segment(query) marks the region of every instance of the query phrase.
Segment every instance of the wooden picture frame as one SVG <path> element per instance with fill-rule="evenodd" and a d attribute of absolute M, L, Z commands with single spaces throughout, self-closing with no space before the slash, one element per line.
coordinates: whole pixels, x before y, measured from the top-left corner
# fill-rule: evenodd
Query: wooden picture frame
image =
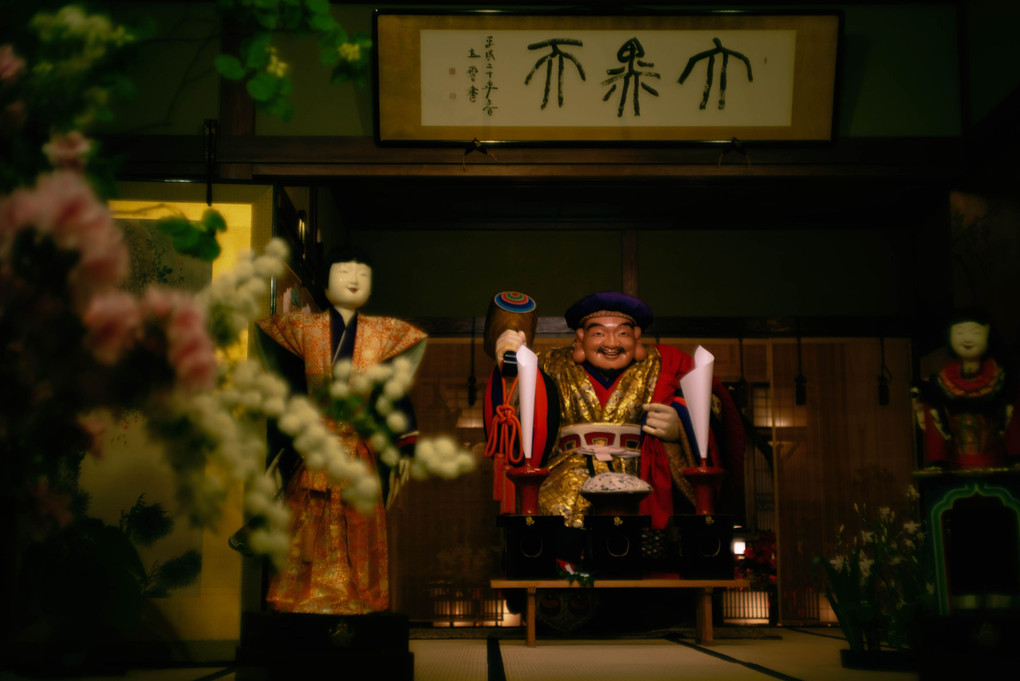
<path fill-rule="evenodd" d="M 742 13 L 653 14 L 525 13 L 500 11 L 432 13 L 377 9 L 374 13 L 376 108 L 376 142 L 385 145 L 504 143 L 528 145 L 625 144 L 752 141 L 787 142 L 827 142 L 833 139 L 836 83 L 842 16 L 839 12 L 774 14 Z"/>

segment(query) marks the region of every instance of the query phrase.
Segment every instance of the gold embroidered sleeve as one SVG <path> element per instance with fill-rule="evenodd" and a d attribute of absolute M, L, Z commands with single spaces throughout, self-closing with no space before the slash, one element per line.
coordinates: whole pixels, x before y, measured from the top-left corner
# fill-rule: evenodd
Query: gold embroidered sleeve
<path fill-rule="evenodd" d="M 257 324 L 271 339 L 291 352 L 301 357 L 305 357 L 304 339 L 302 319 L 304 313 L 290 313 L 285 315 L 276 315 L 258 320 Z"/>

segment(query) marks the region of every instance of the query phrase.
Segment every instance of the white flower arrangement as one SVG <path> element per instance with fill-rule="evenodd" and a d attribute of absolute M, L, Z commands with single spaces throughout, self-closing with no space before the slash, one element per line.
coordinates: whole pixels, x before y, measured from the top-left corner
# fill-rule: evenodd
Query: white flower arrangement
<path fill-rule="evenodd" d="M 397 357 L 392 362 L 375 365 L 363 372 L 356 371 L 349 360 L 341 360 L 334 366 L 333 379 L 329 392 L 333 401 L 330 416 L 350 423 L 378 454 L 383 463 L 395 469 L 400 463 L 400 455 L 395 441 L 409 429 L 411 420 L 396 406 L 407 394 L 413 383 L 414 365 L 407 357 Z M 418 438 L 408 473 L 417 479 L 435 476 L 450 480 L 474 469 L 477 463 L 471 452 L 460 447 L 448 435 L 434 438 Z"/>
<path fill-rule="evenodd" d="M 845 525 L 841 525 L 836 536 L 837 554 L 829 559 L 815 558 L 815 564 L 820 570 L 826 595 L 852 650 L 876 650 L 883 645 L 899 648 L 909 647 L 913 640 L 917 614 L 934 590 L 934 584 L 929 578 L 924 547 L 925 535 L 917 521 L 904 521 L 897 527 L 896 513 L 890 507 L 881 507 L 875 515 L 868 514 L 869 509 L 853 504 L 860 530 L 851 536 L 844 533 Z M 907 492 L 908 501 L 913 502 L 917 499 L 916 487 L 910 486 Z"/>

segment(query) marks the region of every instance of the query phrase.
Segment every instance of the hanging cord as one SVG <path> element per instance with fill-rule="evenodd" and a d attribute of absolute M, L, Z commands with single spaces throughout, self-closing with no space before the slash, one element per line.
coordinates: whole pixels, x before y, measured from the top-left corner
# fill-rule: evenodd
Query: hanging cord
<path fill-rule="evenodd" d="M 880 347 L 880 357 L 881 359 L 880 372 L 878 376 L 878 403 L 883 406 L 888 405 L 890 401 L 889 384 L 893 376 L 886 364 L 884 341 L 884 337 L 879 337 Z"/>
<path fill-rule="evenodd" d="M 502 466 L 505 462 L 513 464 L 519 463 L 524 459 L 520 447 L 515 445 L 519 442 L 521 426 L 516 410 L 510 403 L 510 398 L 516 389 L 519 377 L 515 377 L 508 393 L 505 378 L 501 378 L 503 391 L 503 404 L 496 407 L 489 439 L 486 444 L 485 457 L 494 458 L 494 463 L 498 466 Z"/>
<path fill-rule="evenodd" d="M 204 158 L 206 165 L 206 202 L 208 206 L 212 206 L 213 200 L 213 181 L 216 168 L 218 120 L 214 119 L 204 119 L 204 134 L 205 147 Z"/>
<path fill-rule="evenodd" d="M 796 386 L 795 391 L 795 401 L 796 405 L 805 405 L 807 401 L 806 384 L 806 378 L 803 374 L 802 363 L 802 353 L 801 336 L 799 330 L 799 324 L 798 322 L 797 335 L 797 368 L 798 372 L 795 381 Z"/>

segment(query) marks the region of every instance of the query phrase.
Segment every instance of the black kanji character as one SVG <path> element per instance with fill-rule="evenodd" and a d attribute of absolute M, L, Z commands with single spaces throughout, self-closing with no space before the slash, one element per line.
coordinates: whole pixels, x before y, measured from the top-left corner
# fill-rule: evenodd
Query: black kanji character
<path fill-rule="evenodd" d="M 722 65 L 720 73 L 720 87 L 718 107 L 721 110 L 725 108 L 725 97 L 727 81 L 727 64 L 730 56 L 736 57 L 745 63 L 749 82 L 753 82 L 750 60 L 742 54 L 723 47 L 720 40 L 716 36 L 713 40 L 716 48 L 702 52 L 691 57 L 677 83 L 683 84 L 699 60 L 707 58 L 707 78 L 703 96 L 699 108 L 705 110 L 712 86 L 715 58 L 717 54 L 722 54 Z"/>
<path fill-rule="evenodd" d="M 528 49 L 533 50 L 545 48 L 551 48 L 550 52 L 540 58 L 525 79 L 525 85 L 529 84 L 532 77 L 544 62 L 546 66 L 546 78 L 541 109 L 546 108 L 548 102 L 550 90 L 553 59 L 556 58 L 558 65 L 558 105 L 561 109 L 563 105 L 563 81 L 564 61 L 569 60 L 575 65 L 582 81 L 587 80 L 582 66 L 572 54 L 562 51 L 559 46 L 566 45 L 583 46 L 582 41 L 571 39 L 551 39 L 528 45 Z"/>

